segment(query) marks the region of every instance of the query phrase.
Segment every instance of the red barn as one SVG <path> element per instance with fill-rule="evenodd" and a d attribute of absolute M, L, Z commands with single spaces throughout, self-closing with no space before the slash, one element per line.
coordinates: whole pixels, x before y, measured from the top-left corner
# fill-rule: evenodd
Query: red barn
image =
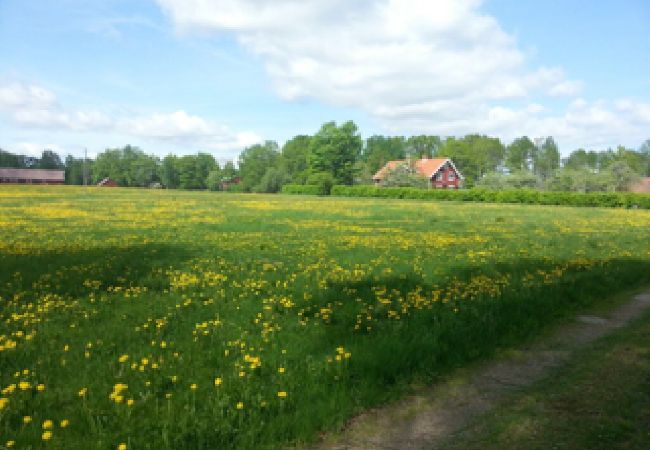
<path fill-rule="evenodd" d="M 118 187 L 118 186 L 117 182 L 116 182 L 110 178 L 107 177 L 103 179 L 97 184 L 97 186 L 102 187 Z"/>
<path fill-rule="evenodd" d="M 0 168 L 0 183 L 27 184 L 65 184 L 65 171 L 61 170 L 35 169 Z"/>
<path fill-rule="evenodd" d="M 411 162 L 403 160 L 390 161 L 373 176 L 373 180 L 376 185 L 380 185 L 388 173 L 400 167 L 407 167 L 411 164 L 416 173 L 428 179 L 432 188 L 445 188 L 458 189 L 464 178 L 449 158 L 424 158 Z"/>

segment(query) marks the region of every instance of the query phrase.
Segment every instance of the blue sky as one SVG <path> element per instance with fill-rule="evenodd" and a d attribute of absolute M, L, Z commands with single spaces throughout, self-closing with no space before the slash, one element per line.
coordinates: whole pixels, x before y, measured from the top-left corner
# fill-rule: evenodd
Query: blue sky
<path fill-rule="evenodd" d="M 216 0 L 94 0 L 25 1 L 0 0 L 0 149 L 37 154 L 45 147 L 79 156 L 85 146 L 91 155 L 110 147 L 132 144 L 157 154 L 209 151 L 219 158 L 232 159 L 246 146 L 263 139 L 285 140 L 297 134 L 315 132 L 324 121 L 354 119 L 364 136 L 375 134 L 418 134 L 461 135 L 475 131 L 497 136 L 508 142 L 518 135 L 554 136 L 565 154 L 578 147 L 599 149 L 622 144 L 637 148 L 650 134 L 650 3 L 644 0 L 610 1 L 418 0 Z"/>

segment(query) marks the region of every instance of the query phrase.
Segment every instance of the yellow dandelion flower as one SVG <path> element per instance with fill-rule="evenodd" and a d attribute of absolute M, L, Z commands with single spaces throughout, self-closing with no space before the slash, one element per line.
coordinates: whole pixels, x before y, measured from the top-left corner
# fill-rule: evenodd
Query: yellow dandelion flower
<path fill-rule="evenodd" d="M 60 427 L 62 428 L 66 428 L 70 423 L 71 422 L 67 419 L 64 419 L 60 421 Z"/>
<path fill-rule="evenodd" d="M 190 386 L 191 391 L 192 390 L 196 390 L 198 386 L 197 385 L 196 383 L 192 383 Z"/>
<path fill-rule="evenodd" d="M 118 359 L 119 362 L 122 363 L 126 362 L 129 358 L 129 355 L 127 354 L 122 354 Z"/>
<path fill-rule="evenodd" d="M 45 430 L 51 429 L 53 426 L 53 421 L 48 419 L 43 422 L 42 427 Z"/>
<path fill-rule="evenodd" d="M 46 388 L 44 384 L 38 384 L 37 387 L 37 389 L 39 392 L 43 392 L 45 389 Z"/>
<path fill-rule="evenodd" d="M 78 396 L 81 397 L 85 397 L 87 393 L 87 388 L 85 387 L 80 390 L 79 389 Z"/>
<path fill-rule="evenodd" d="M 28 390 L 31 386 L 32 385 L 28 382 L 26 381 L 22 381 L 18 383 L 18 386 L 20 390 Z"/>
<path fill-rule="evenodd" d="M 52 432 L 50 431 L 45 431 L 42 435 L 42 439 L 43 441 L 47 441 L 51 439 L 52 435 Z"/>
<path fill-rule="evenodd" d="M 244 408 L 244 403 L 242 402 L 238 402 L 236 405 L 236 409 L 241 410 Z"/>
<path fill-rule="evenodd" d="M 128 399 L 126 403 L 127 403 L 128 406 L 133 406 L 134 404 L 134 399 Z"/>
<path fill-rule="evenodd" d="M 287 392 L 285 391 L 279 391 L 277 394 L 278 397 L 281 398 L 286 398 L 287 396 Z"/>
<path fill-rule="evenodd" d="M 222 383 L 222 379 L 220 378 L 215 378 L 214 383 L 215 386 L 220 386 Z"/>
<path fill-rule="evenodd" d="M 127 445 L 125 443 L 121 443 L 117 446 L 117 450 L 127 450 Z"/>
<path fill-rule="evenodd" d="M 24 416 L 23 418 L 23 422 L 24 424 L 28 424 L 32 421 L 32 417 L 30 416 Z"/>
<path fill-rule="evenodd" d="M 279 367 L 278 369 L 278 373 L 283 374 L 285 373 L 285 368 L 283 367 Z"/>
<path fill-rule="evenodd" d="M 7 448 L 11 448 L 15 445 L 15 441 L 11 440 L 10 440 L 6 442 L 5 445 Z"/>

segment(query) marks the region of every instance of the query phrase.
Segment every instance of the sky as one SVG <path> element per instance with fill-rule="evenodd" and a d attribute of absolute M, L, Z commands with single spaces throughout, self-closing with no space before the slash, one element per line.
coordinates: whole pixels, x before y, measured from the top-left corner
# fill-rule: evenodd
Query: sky
<path fill-rule="evenodd" d="M 244 147 L 268 139 L 281 143 L 298 134 L 314 134 L 324 122 L 354 120 L 363 136 L 432 134 L 451 137 L 479 133 L 500 137 L 507 144 L 517 136 L 554 136 L 564 155 L 579 147 L 597 150 L 624 145 L 635 149 L 650 136 L 650 4 L 649 0 L 354 0 L 0 0 L 0 149 L 37 156 L 45 147 L 66 154 L 93 156 L 107 148 L 131 144 L 157 155 L 209 152 L 221 160 L 235 159 Z"/>

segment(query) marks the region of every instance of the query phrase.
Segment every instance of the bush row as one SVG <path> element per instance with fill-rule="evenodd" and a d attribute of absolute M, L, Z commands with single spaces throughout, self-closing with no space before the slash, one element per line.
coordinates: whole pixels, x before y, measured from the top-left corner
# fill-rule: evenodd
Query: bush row
<path fill-rule="evenodd" d="M 320 186 L 314 185 L 303 185 L 291 184 L 287 184 L 282 187 L 282 193 L 286 194 L 303 195 L 320 195 Z"/>
<path fill-rule="evenodd" d="M 517 203 L 528 204 L 603 207 L 637 208 L 650 209 L 650 195 L 630 193 L 586 193 L 564 192 L 552 192 L 522 189 L 497 191 L 493 190 L 477 189 L 446 190 L 440 189 L 395 188 L 368 186 L 344 186 L 338 185 L 333 187 L 331 194 L 336 196 L 353 197 L 370 197 L 416 199 L 487 202 L 494 203 Z"/>

